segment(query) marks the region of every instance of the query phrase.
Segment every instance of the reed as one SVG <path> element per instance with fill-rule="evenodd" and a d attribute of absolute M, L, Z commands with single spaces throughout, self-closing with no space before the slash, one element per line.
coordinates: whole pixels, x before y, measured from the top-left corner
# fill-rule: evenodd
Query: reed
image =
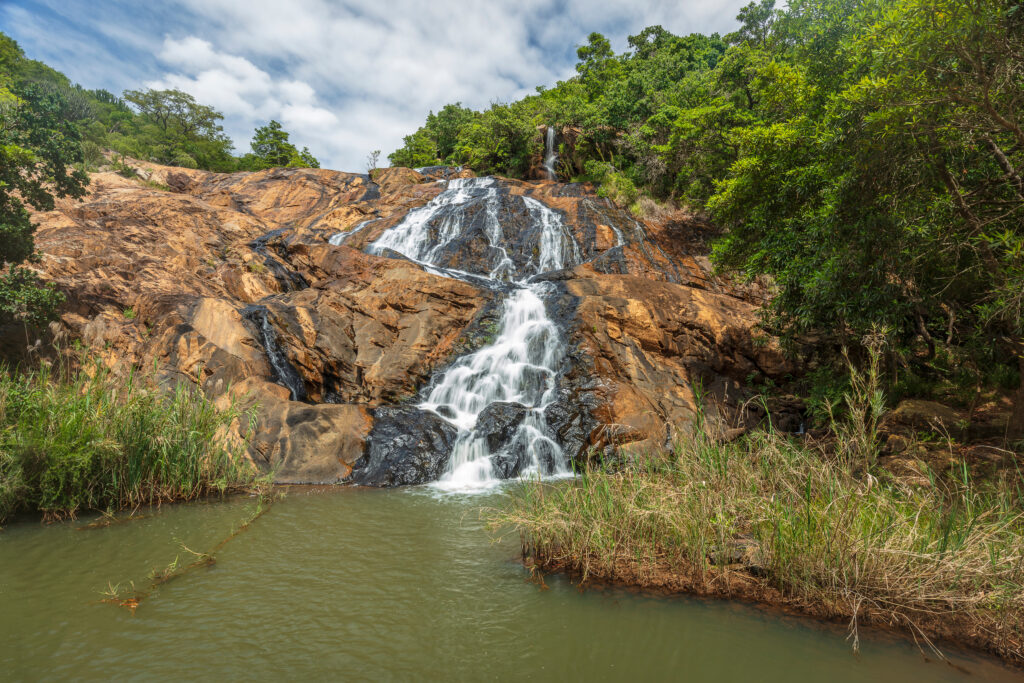
<path fill-rule="evenodd" d="M 903 629 L 926 641 L 935 636 L 960 640 L 1024 663 L 1024 479 L 1017 470 L 986 480 L 973 480 L 964 468 L 941 473 L 921 469 L 926 486 L 898 479 L 876 465 L 875 424 L 881 403 L 870 368 L 847 398 L 852 410 L 825 444 L 768 431 L 757 432 L 727 444 L 700 427 L 664 452 L 625 455 L 604 463 L 587 462 L 572 482 L 525 482 L 512 490 L 506 508 L 489 512 L 491 528 L 519 530 L 526 556 L 540 568 L 570 570 L 587 579 L 607 580 L 782 602 L 820 616 L 849 619 L 855 648 L 858 623 L 867 622 Z"/>
<path fill-rule="evenodd" d="M 572 569 L 589 578 L 652 583 L 659 574 L 678 572 L 699 592 L 723 593 L 733 577 L 732 587 L 754 584 L 814 608 L 815 614 L 850 618 L 855 639 L 858 619 L 901 626 L 920 636 L 942 632 L 928 627 L 937 618 L 956 617 L 990 640 L 993 649 L 1015 660 L 1024 659 L 1024 526 L 1021 479 L 1015 476 L 982 483 L 967 477 L 932 477 L 930 486 L 913 486 L 879 473 L 856 474 L 850 463 L 776 434 L 760 433 L 740 443 L 720 444 L 699 435 L 679 441 L 672 451 L 640 457 L 625 465 L 587 465 L 574 482 L 559 484 L 528 482 L 513 490 L 508 507 L 491 515 L 492 526 L 517 528 L 525 538 L 525 552 L 543 566 Z"/>
<path fill-rule="evenodd" d="M 230 438 L 228 426 L 241 416 L 235 407 L 220 411 L 202 392 L 181 383 L 171 388 L 161 387 L 151 378 L 133 374 L 119 380 L 97 365 L 73 368 L 43 366 L 26 372 L 0 371 L 0 522 L 17 510 L 38 510 L 50 519 L 73 516 L 80 510 L 115 510 L 156 503 L 193 499 L 215 493 L 244 489 L 258 483 L 258 472 L 244 457 L 245 442 Z"/>

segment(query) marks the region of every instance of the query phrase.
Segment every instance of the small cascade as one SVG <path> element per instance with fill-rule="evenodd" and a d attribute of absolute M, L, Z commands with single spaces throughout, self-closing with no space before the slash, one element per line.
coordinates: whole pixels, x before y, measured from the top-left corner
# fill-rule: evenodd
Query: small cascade
<path fill-rule="evenodd" d="M 450 180 L 445 190 L 425 205 L 411 211 L 400 224 L 386 231 L 369 248 L 370 253 L 380 253 L 389 249 L 399 253 L 415 261 L 431 265 L 438 265 L 437 260 L 449 243 L 461 234 L 465 218 L 465 207 L 472 200 L 489 200 L 497 195 L 494 178 L 461 178 Z M 496 243 L 500 248 L 500 239 Z"/>
<path fill-rule="evenodd" d="M 523 197 L 523 200 L 530 212 L 532 220 L 541 227 L 536 270 L 537 274 L 563 269 L 568 265 L 577 265 L 583 261 L 578 241 L 566 227 L 559 214 L 532 197 Z"/>
<path fill-rule="evenodd" d="M 559 445 L 545 433 L 543 413 L 554 393 L 556 372 L 564 354 L 563 342 L 555 325 L 547 315 L 538 284 L 517 287 L 505 302 L 498 335 L 494 342 L 459 360 L 441 378 L 420 407 L 446 418 L 461 431 L 452 453 L 447 473 L 438 484 L 441 488 L 458 490 L 487 487 L 498 480 L 489 435 L 477 429 L 478 418 L 485 409 L 496 402 L 519 404 L 524 407 L 522 419 L 510 441 L 503 445 L 504 455 L 513 461 L 506 464 L 504 475 L 559 474 L 568 470 Z"/>
<path fill-rule="evenodd" d="M 555 128 L 550 125 L 546 127 L 545 144 L 545 153 L 543 165 L 549 180 L 558 180 L 555 168 L 558 159 Z"/>
<path fill-rule="evenodd" d="M 351 229 L 350 230 L 337 233 L 330 237 L 328 243 L 334 246 L 338 246 L 346 242 L 350 238 L 361 231 L 376 219 L 369 219 L 361 222 Z"/>
<path fill-rule="evenodd" d="M 290 363 L 279 345 L 276 331 L 270 323 L 267 309 L 262 306 L 253 306 L 244 311 L 244 316 L 257 325 L 260 331 L 261 339 L 274 375 L 274 381 L 289 389 L 292 401 L 305 401 L 307 397 L 305 386 L 301 376 Z"/>
<path fill-rule="evenodd" d="M 493 177 L 449 180 L 446 189 L 422 207 L 409 212 L 402 222 L 386 231 L 366 249 L 372 253 L 397 252 L 437 273 L 489 287 L 504 299 L 501 316 L 493 342 L 455 361 L 435 382 L 419 408 L 434 413 L 459 429 L 446 472 L 435 486 L 445 490 L 480 490 L 513 476 L 556 475 L 570 471 L 561 447 L 551 436 L 543 412 L 554 400 L 558 369 L 566 353 L 565 342 L 555 322 L 549 317 L 544 300 L 553 285 L 531 281 L 536 276 L 582 263 L 582 249 L 558 213 L 531 197 L 501 195 Z M 486 258 L 462 264 L 454 255 L 469 239 L 482 239 L 488 253 Z M 514 235 L 504 235 L 501 217 L 504 210 L 522 216 L 524 208 L 529 218 L 527 227 Z M 455 259 L 463 271 L 450 266 Z"/>

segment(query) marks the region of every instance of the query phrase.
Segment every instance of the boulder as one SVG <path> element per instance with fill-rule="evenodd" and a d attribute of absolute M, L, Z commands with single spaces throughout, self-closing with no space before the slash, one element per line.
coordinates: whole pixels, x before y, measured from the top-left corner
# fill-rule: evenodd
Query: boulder
<path fill-rule="evenodd" d="M 492 455 L 491 459 L 492 465 L 502 478 L 513 478 L 528 464 L 529 456 L 526 443 L 516 437 L 524 420 L 531 410 L 522 404 L 507 402 L 495 402 L 485 408 L 478 417 L 473 437 L 483 439 Z"/>
<path fill-rule="evenodd" d="M 883 435 L 898 434 L 913 436 L 917 432 L 935 433 L 956 438 L 962 438 L 964 434 L 965 420 L 953 409 L 938 402 L 916 399 L 902 400 L 895 408 L 884 416 L 879 426 L 879 430 Z"/>
<path fill-rule="evenodd" d="M 355 464 L 347 482 L 358 485 L 386 487 L 427 483 L 438 479 L 444 471 L 457 435 L 457 429 L 435 414 L 412 407 L 382 407 L 375 410 L 373 428 L 366 440 L 365 454 Z"/>

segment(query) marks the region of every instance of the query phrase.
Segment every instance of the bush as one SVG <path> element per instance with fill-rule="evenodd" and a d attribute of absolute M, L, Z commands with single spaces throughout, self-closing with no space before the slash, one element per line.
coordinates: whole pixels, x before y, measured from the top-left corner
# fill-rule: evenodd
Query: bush
<path fill-rule="evenodd" d="M 616 170 L 612 164 L 604 162 L 591 160 L 585 163 L 585 178 L 600 185 L 598 191 L 599 195 L 610 199 L 620 206 L 628 207 L 635 203 L 640 195 L 639 191 L 633 182 L 624 174 Z"/>

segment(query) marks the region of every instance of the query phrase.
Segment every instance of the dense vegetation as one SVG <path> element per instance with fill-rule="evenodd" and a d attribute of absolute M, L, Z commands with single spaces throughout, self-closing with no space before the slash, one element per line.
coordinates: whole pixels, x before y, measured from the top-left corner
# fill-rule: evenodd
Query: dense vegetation
<path fill-rule="evenodd" d="M 707 212 L 727 233 L 713 248 L 716 264 L 751 276 L 770 275 L 778 288 L 766 322 L 787 341 L 814 342 L 817 349 L 834 351 L 880 326 L 888 329 L 891 374 L 954 377 L 961 386 L 1015 382 L 1024 334 L 1024 131 L 1024 7 L 1010 0 L 792 0 L 784 10 L 762 0 L 741 10 L 739 30 L 727 36 L 676 36 L 655 25 L 629 38 L 629 51 L 616 56 L 604 36 L 594 33 L 578 51 L 577 76 L 525 98 L 478 112 L 453 104 L 434 114 L 389 158 L 400 165 L 466 164 L 479 172 L 527 176 L 540 165 L 543 126 L 555 125 L 560 141 L 560 173 L 564 178 L 600 182 L 605 193 L 628 205 L 644 195 Z"/>
<path fill-rule="evenodd" d="M 51 210 L 54 206 L 54 195 L 78 197 L 84 195 L 87 178 L 82 171 L 71 168 L 71 164 L 81 159 L 80 138 L 77 129 L 68 118 L 66 104 L 61 98 L 32 83 L 5 81 L 0 73 L 0 325 L 17 321 L 27 324 L 39 324 L 52 317 L 62 299 L 58 292 L 40 282 L 35 272 L 21 265 L 38 259 L 33 238 L 35 228 L 26 205 L 38 210 Z"/>
<path fill-rule="evenodd" d="M 0 371 L 0 522 L 18 510 L 40 511 L 51 517 L 69 516 L 81 510 L 114 510 L 161 502 L 192 499 L 211 493 L 248 487 L 256 481 L 258 472 L 242 455 L 244 444 L 232 444 L 226 428 L 240 416 L 236 410 L 219 411 L 201 391 L 181 385 L 169 391 L 132 376 L 121 382 L 98 366 L 62 371 L 55 377 L 47 366 L 33 372 Z"/>

